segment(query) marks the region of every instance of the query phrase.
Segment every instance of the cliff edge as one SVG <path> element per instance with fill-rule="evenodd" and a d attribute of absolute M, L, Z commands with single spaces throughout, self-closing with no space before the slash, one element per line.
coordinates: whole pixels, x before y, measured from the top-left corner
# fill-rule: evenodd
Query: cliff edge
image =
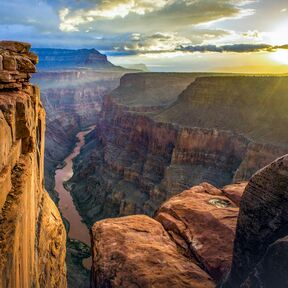
<path fill-rule="evenodd" d="M 30 52 L 30 45 L 25 43 L 6 41 L 0 41 L 0 210 L 0 287 L 66 287 L 66 268 L 65 264 L 66 246 L 66 232 L 59 211 L 44 189 L 44 171 L 45 113 L 40 100 L 40 90 L 29 83 L 30 74 L 36 72 L 35 64 L 39 61 L 37 56 Z"/>

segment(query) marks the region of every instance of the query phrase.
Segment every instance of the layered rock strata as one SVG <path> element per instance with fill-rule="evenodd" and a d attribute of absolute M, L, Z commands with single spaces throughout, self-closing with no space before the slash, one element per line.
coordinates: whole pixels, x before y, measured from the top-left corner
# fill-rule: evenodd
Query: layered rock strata
<path fill-rule="evenodd" d="M 0 210 L 0 287 L 66 287 L 66 268 L 65 264 L 66 244 L 66 232 L 58 210 L 44 189 L 44 153 L 45 131 L 45 112 L 40 101 L 39 89 L 29 83 L 30 74 L 36 71 L 34 66 L 37 62 L 37 56 L 29 51 L 30 45 L 25 43 L 2 41 L 0 45 Z"/>
<path fill-rule="evenodd" d="M 89 225 L 102 218 L 142 213 L 152 215 L 164 200 L 194 185 L 206 181 L 218 187 L 222 187 L 230 183 L 247 180 L 259 169 L 280 156 L 288 152 L 288 140 L 286 130 L 288 120 L 286 111 L 288 95 L 288 77 L 211 75 L 197 74 L 146 73 L 125 75 L 121 80 L 120 86 L 104 99 L 103 107 L 96 129 L 87 138 L 87 143 L 75 163 L 75 174 L 71 181 L 72 193 L 82 216 Z"/>
<path fill-rule="evenodd" d="M 43 71 L 38 72 L 33 78 L 33 82 L 41 87 L 41 98 L 47 114 L 46 142 L 45 153 L 45 172 L 46 188 L 55 202 L 57 203 L 57 194 L 54 190 L 55 183 L 54 182 L 55 170 L 69 154 L 74 146 L 77 133 L 83 129 L 96 123 L 98 119 L 104 95 L 117 87 L 120 79 L 124 72 L 110 71 L 100 71 L 85 69 L 78 69 L 75 67 L 69 70 Z"/>

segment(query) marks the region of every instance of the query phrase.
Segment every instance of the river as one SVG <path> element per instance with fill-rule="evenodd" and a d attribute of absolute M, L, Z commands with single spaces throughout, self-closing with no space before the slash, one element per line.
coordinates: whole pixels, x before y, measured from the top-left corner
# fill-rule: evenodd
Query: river
<path fill-rule="evenodd" d="M 64 160 L 65 164 L 63 168 L 56 170 L 55 181 L 55 189 L 58 193 L 59 197 L 59 208 L 62 214 L 70 223 L 70 227 L 68 235 L 70 239 L 75 239 L 87 244 L 90 248 L 91 244 L 90 239 L 89 230 L 79 214 L 74 204 L 73 199 L 69 191 L 66 190 L 63 184 L 70 179 L 73 175 L 73 159 L 79 155 L 81 149 L 85 143 L 85 136 L 93 130 L 96 127 L 94 126 L 84 131 L 79 132 L 76 137 L 78 141 L 72 153 Z M 91 258 L 88 259 L 84 259 L 83 264 L 86 268 L 91 269 Z"/>

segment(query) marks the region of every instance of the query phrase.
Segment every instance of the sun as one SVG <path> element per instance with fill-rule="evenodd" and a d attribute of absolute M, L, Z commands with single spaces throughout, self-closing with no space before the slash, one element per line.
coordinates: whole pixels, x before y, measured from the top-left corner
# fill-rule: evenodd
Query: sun
<path fill-rule="evenodd" d="M 277 51 L 273 52 L 271 52 L 271 56 L 270 54 L 271 59 L 284 65 L 288 65 L 288 50 L 286 49 L 278 49 Z"/>

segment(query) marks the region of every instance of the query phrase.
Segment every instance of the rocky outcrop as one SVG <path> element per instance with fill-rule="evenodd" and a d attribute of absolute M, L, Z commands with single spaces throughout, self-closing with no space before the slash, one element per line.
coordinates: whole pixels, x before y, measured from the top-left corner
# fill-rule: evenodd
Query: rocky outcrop
<path fill-rule="evenodd" d="M 202 182 L 207 182 L 219 188 L 234 182 L 247 180 L 259 169 L 281 155 L 287 153 L 288 142 L 286 128 L 288 121 L 284 107 L 287 102 L 287 91 L 288 77 L 211 76 L 203 74 L 140 73 L 123 76 L 119 87 L 105 97 L 102 110 L 96 129 L 87 137 L 88 141 L 79 157 L 75 160 L 75 174 L 71 181 L 72 193 L 82 216 L 89 225 L 100 219 L 137 213 L 152 215 L 165 200 L 178 193 Z"/>
<path fill-rule="evenodd" d="M 288 265 L 287 236 L 276 241 L 268 247 L 266 252 L 264 256 L 261 260 L 249 275 L 248 279 L 244 283 L 241 287 L 253 288 L 254 287 L 272 287 L 283 288 L 287 287 L 288 283 L 287 266 Z"/>
<path fill-rule="evenodd" d="M 30 45 L 25 43 L 2 41 L 0 45 L 0 210 L 0 287 L 66 287 L 66 270 L 65 263 L 66 241 L 66 233 L 58 210 L 44 189 L 44 158 L 45 126 L 45 112 L 40 101 L 39 89 L 29 83 L 30 74 L 36 71 L 34 66 L 37 62 L 37 56 L 30 52 Z"/>
<path fill-rule="evenodd" d="M 160 223 L 146 216 L 139 215 L 115 219 L 109 219 L 96 223 L 92 230 L 92 241 L 93 245 L 92 250 L 93 257 L 92 276 L 93 281 L 92 287 L 148 287 L 193 287 L 198 288 L 203 287 L 215 287 L 215 285 L 207 273 L 198 267 L 196 263 L 180 254 L 175 243 L 171 239 Z"/>
<path fill-rule="evenodd" d="M 107 60 L 107 56 L 102 54 L 95 49 L 81 49 L 77 50 L 46 48 L 32 49 L 39 57 L 39 64 L 38 66 L 40 70 L 46 69 L 50 70 L 78 68 L 85 68 L 102 69 L 121 70 L 122 68 L 114 65 Z"/>
<path fill-rule="evenodd" d="M 250 181 L 244 193 L 241 203 L 236 235 L 233 256 L 233 262 L 230 274 L 223 287 L 240 287 L 243 283 L 243 287 L 287 287 L 287 274 L 285 269 L 287 262 L 287 238 L 288 233 L 287 222 L 288 217 L 287 212 L 288 198 L 288 157 L 287 155 L 280 158 L 254 175 Z"/>
<path fill-rule="evenodd" d="M 221 280 L 227 273 L 231 266 L 233 245 L 236 223 L 239 209 L 235 204 L 226 197 L 222 191 L 207 183 L 202 184 L 194 187 L 175 196 L 170 199 L 160 207 L 156 214 L 155 219 L 159 221 L 177 244 L 184 250 L 186 255 L 195 257 L 206 271 L 217 281 Z"/>
<path fill-rule="evenodd" d="M 231 266 L 233 246 L 237 219 L 239 208 L 225 196 L 223 191 L 207 183 L 203 183 L 173 197 L 161 205 L 156 214 L 154 219 L 140 215 L 104 220 L 95 223 L 91 231 L 93 262 L 92 269 L 93 287 L 209 287 L 215 287 L 227 274 Z M 238 192 L 243 191 L 246 186 L 238 184 Z"/>
<path fill-rule="evenodd" d="M 244 191 L 248 183 L 249 182 L 239 182 L 232 184 L 228 185 L 223 188 L 222 187 L 222 191 L 226 197 L 230 199 L 233 202 L 239 207 L 243 194 Z"/>

